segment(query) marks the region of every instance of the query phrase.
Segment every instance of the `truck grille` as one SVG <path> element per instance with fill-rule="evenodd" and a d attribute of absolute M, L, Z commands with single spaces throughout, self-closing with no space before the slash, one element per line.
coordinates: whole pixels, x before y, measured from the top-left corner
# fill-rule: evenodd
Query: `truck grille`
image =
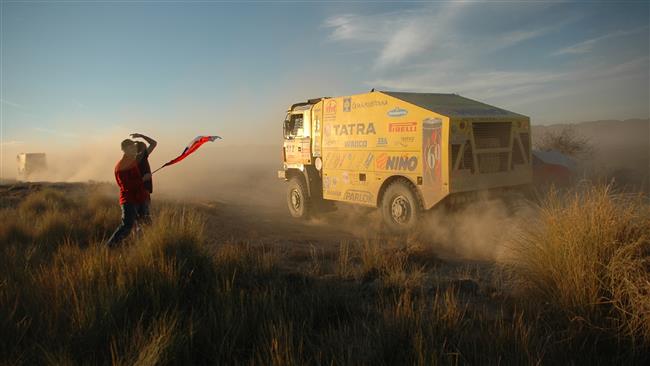
<path fill-rule="evenodd" d="M 461 164 L 461 168 L 464 169 L 469 169 L 473 172 L 474 172 L 474 168 L 473 153 L 471 145 L 468 140 L 465 144 L 465 148 L 463 154 L 463 160 Z"/>
<path fill-rule="evenodd" d="M 471 126 L 475 144 L 471 144 L 469 140 L 462 144 L 451 144 L 451 155 L 452 167 L 458 170 L 469 169 L 474 173 L 485 174 L 507 172 L 514 169 L 516 164 L 527 164 L 530 153 L 530 134 L 523 132 L 512 136 L 512 122 L 474 122 Z"/>
<path fill-rule="evenodd" d="M 508 152 L 504 152 L 500 153 L 483 153 L 478 155 L 479 173 L 493 173 L 507 171 L 508 169 L 507 162 L 508 164 Z"/>
<path fill-rule="evenodd" d="M 515 164 L 522 164 L 526 163 L 526 161 L 522 153 L 522 150 L 516 142 L 516 140 L 512 148 L 512 163 Z"/>
<path fill-rule="evenodd" d="M 508 147 L 510 142 L 511 126 L 511 122 L 478 122 L 472 124 L 473 133 L 475 141 L 475 145 L 477 149 L 500 148 Z"/>
<path fill-rule="evenodd" d="M 511 134 L 512 122 L 476 122 L 472 124 L 472 130 L 477 151 L 478 172 L 482 174 L 490 173 L 505 172 L 509 170 L 508 164 L 509 156 L 509 152 L 501 151 L 488 151 L 482 152 L 483 149 L 498 149 L 509 148 L 511 144 Z"/>
<path fill-rule="evenodd" d="M 473 173 L 473 155 L 471 145 L 468 139 L 465 143 L 461 144 L 451 144 L 451 165 L 454 169 L 458 163 L 457 170 L 470 169 Z M 463 157 L 459 162 L 459 156 L 461 152 L 461 146 L 464 146 L 463 151 Z"/>
<path fill-rule="evenodd" d="M 513 143 L 512 152 L 512 164 L 523 164 L 527 163 L 530 155 L 529 138 L 529 133 L 520 133 L 518 139 L 521 143 L 521 148 L 517 141 L 517 137 Z"/>
<path fill-rule="evenodd" d="M 460 151 L 461 144 L 452 144 L 451 147 L 451 163 L 452 167 L 455 167 Z"/>

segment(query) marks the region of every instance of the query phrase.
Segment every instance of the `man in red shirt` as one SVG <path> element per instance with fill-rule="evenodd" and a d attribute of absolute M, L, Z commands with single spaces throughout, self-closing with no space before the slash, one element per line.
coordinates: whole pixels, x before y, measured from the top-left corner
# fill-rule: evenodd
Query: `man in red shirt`
<path fill-rule="evenodd" d="M 137 154 L 137 147 L 134 141 L 127 139 L 122 141 L 121 148 L 124 154 L 122 158 L 115 167 L 115 178 L 120 190 L 120 195 L 119 199 L 122 212 L 121 222 L 106 244 L 110 247 L 118 245 L 130 232 L 135 222 L 140 206 L 146 203 L 149 199 L 149 193 L 145 188 L 144 181 L 152 179 L 150 173 L 142 175 L 138 167 Z"/>

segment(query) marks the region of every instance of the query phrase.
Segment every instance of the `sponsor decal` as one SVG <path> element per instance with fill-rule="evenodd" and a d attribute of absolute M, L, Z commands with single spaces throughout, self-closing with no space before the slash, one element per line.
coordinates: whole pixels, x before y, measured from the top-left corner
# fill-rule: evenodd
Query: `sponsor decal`
<path fill-rule="evenodd" d="M 343 98 L 343 102 L 342 109 L 343 112 L 351 112 L 352 110 L 370 108 L 384 106 L 388 105 L 388 100 L 377 100 L 358 102 L 353 102 L 350 96 L 345 98 Z M 336 102 L 331 107 L 334 109 L 329 110 L 327 109 L 331 106 L 327 103 L 326 102 L 325 113 L 331 114 L 336 113 Z"/>
<path fill-rule="evenodd" d="M 333 125 L 334 131 L 336 136 L 347 135 L 362 135 L 377 134 L 373 123 L 368 123 L 367 125 L 363 123 L 352 123 L 350 124 L 343 124 Z"/>
<path fill-rule="evenodd" d="M 336 119 L 337 105 L 337 101 L 333 99 L 329 99 L 324 102 L 324 107 L 323 120 L 326 121 L 332 121 Z"/>
<path fill-rule="evenodd" d="M 376 169 L 387 170 L 391 170 L 412 171 L 416 170 L 418 163 L 417 157 L 413 156 L 393 156 L 386 154 L 382 154 L 377 157 L 376 164 Z"/>
<path fill-rule="evenodd" d="M 339 167 L 342 163 L 342 158 L 340 154 L 338 153 L 328 153 L 325 157 L 324 162 L 324 166 L 328 169 L 335 169 Z"/>
<path fill-rule="evenodd" d="M 328 114 L 335 114 L 337 105 L 336 100 L 332 99 L 329 99 L 325 104 L 325 113 Z"/>
<path fill-rule="evenodd" d="M 370 100 L 372 101 L 356 102 L 352 102 L 351 105 L 351 109 L 357 109 L 370 108 L 389 105 L 387 100 Z"/>
<path fill-rule="evenodd" d="M 397 107 L 395 107 L 395 108 L 387 112 L 387 115 L 391 117 L 400 117 L 404 116 L 408 114 L 408 111 L 404 109 Z"/>
<path fill-rule="evenodd" d="M 442 181 L 441 172 L 441 149 L 442 143 L 441 139 L 442 121 L 439 119 L 425 119 L 423 127 L 423 157 L 424 162 L 423 177 L 423 181 L 424 185 L 432 186 L 436 189 L 439 189 Z"/>
<path fill-rule="evenodd" d="M 345 141 L 345 147 L 348 148 L 366 148 L 368 144 L 367 141 Z"/>
<path fill-rule="evenodd" d="M 365 160 L 363 164 L 364 168 L 368 169 L 372 163 L 373 159 L 374 161 L 374 156 L 372 152 L 370 153 L 369 153 Z"/>
<path fill-rule="evenodd" d="M 321 132 L 322 127 L 320 119 L 317 115 L 314 120 L 313 149 L 313 155 L 317 157 L 321 155 L 321 143 L 322 139 L 320 138 Z"/>
<path fill-rule="evenodd" d="M 342 179 L 344 184 L 350 184 L 350 179 L 349 174 L 347 171 L 342 173 Z"/>
<path fill-rule="evenodd" d="M 328 139 L 326 140 L 325 141 L 325 145 L 328 146 L 335 145 L 337 141 L 336 140 Z"/>
<path fill-rule="evenodd" d="M 323 185 L 325 189 L 325 190 L 329 190 L 330 186 L 331 186 L 330 177 L 327 177 L 327 176 L 323 178 Z"/>
<path fill-rule="evenodd" d="M 371 203 L 373 198 L 373 196 L 370 192 L 358 190 L 347 190 L 344 195 L 344 200 L 363 203 Z"/>
<path fill-rule="evenodd" d="M 342 193 L 339 191 L 326 191 L 326 194 L 332 196 L 340 197 Z"/>
<path fill-rule="evenodd" d="M 348 97 L 343 99 L 343 112 L 350 112 L 351 108 L 351 98 Z"/>
<path fill-rule="evenodd" d="M 436 170 L 440 160 L 440 146 L 441 145 L 438 144 L 434 145 L 429 145 L 427 148 L 426 154 L 426 158 L 427 166 L 432 170 Z"/>
<path fill-rule="evenodd" d="M 400 140 L 395 142 L 394 145 L 396 146 L 407 147 L 415 142 L 415 137 L 413 136 L 404 136 L 400 138 Z"/>
<path fill-rule="evenodd" d="M 321 123 L 319 118 L 317 117 L 315 117 L 314 122 L 314 132 L 318 134 L 319 132 L 320 134 L 321 127 Z"/>
<path fill-rule="evenodd" d="M 379 137 L 376 144 L 378 147 L 382 146 L 386 146 L 388 143 L 387 139 L 383 137 Z"/>
<path fill-rule="evenodd" d="M 389 132 L 395 133 L 399 133 L 416 132 L 417 130 L 417 122 L 397 122 L 393 123 L 389 123 L 388 130 L 389 128 Z"/>
<path fill-rule="evenodd" d="M 330 136 L 331 134 L 331 125 L 328 124 L 323 127 L 323 132 L 325 136 Z"/>

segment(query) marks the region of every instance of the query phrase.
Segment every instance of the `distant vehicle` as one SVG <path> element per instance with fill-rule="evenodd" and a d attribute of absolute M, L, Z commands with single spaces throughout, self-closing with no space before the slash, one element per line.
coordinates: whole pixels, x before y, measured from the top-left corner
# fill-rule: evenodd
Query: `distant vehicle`
<path fill-rule="evenodd" d="M 577 164 L 574 159 L 558 151 L 552 150 L 545 151 L 539 150 L 532 150 L 533 177 L 536 184 L 553 184 L 561 186 L 565 186 L 569 184 L 574 176 Z"/>
<path fill-rule="evenodd" d="M 331 98 L 320 98 L 294 104 L 289 109 L 284 123 L 283 168 L 277 175 L 287 181 L 287 204 L 292 217 L 303 218 L 327 202 L 338 201 L 380 208 L 385 225 L 393 232 L 404 232 L 415 227 L 422 212 L 446 200 L 471 192 L 527 185 L 532 182 L 530 121 L 528 117 L 453 94 L 390 92 L 373 91 L 363 94 Z"/>
<path fill-rule="evenodd" d="M 44 172 L 47 168 L 46 157 L 46 153 L 21 153 L 17 155 L 17 162 L 18 172 L 17 179 L 25 181 L 30 179 L 34 174 Z"/>

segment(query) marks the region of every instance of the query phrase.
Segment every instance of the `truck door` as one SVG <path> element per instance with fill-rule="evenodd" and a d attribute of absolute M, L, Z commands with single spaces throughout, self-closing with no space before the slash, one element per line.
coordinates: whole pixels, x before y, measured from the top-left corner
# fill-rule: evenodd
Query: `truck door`
<path fill-rule="evenodd" d="M 311 129 L 310 120 L 310 109 L 303 111 L 296 111 L 288 113 L 285 120 L 284 133 L 284 143 L 283 143 L 285 162 L 289 165 L 306 165 L 311 164 L 311 140 L 310 133 Z"/>

